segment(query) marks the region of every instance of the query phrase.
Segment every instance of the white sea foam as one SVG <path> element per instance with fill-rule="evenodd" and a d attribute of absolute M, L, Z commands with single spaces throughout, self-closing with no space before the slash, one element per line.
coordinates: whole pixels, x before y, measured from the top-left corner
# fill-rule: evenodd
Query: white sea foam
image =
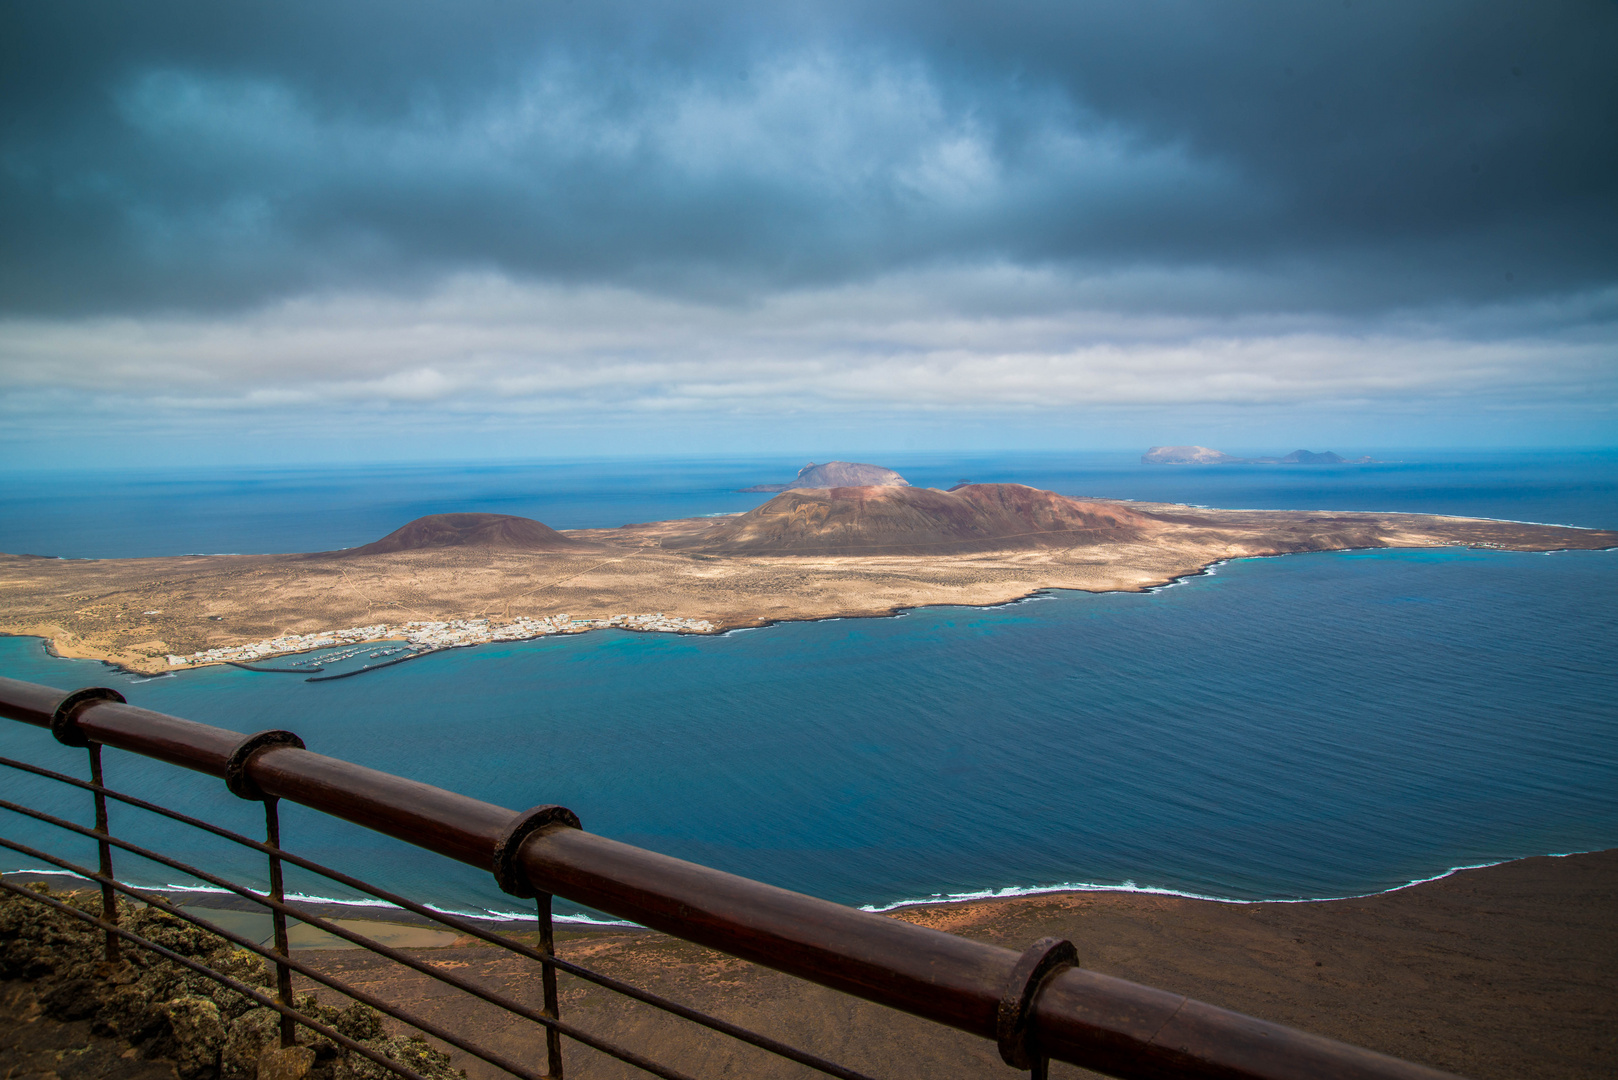
<path fill-rule="evenodd" d="M 1042 590 L 1031 595 L 996 604 L 982 605 L 968 605 L 977 610 L 997 610 L 1034 602 L 1055 599 L 1050 593 Z"/>
<path fill-rule="evenodd" d="M 1323 897 L 1249 899 L 1227 897 L 1125 881 L 1115 884 L 1074 882 L 1037 886 L 1008 886 L 909 898 L 882 904 L 861 904 L 858 909 L 876 914 L 908 907 L 1015 898 L 1071 892 L 1125 893 L 1168 896 L 1237 905 L 1317 903 L 1384 895 L 1446 878 L 1463 871 L 1491 867 L 1535 856 L 1518 857 L 1457 865 L 1433 875 L 1410 880 L 1387 889 Z M 424 903 L 423 907 L 448 916 L 500 922 L 524 922 L 534 917 L 533 912 L 493 909 L 465 910 Z M 291 902 L 401 911 L 396 905 L 377 899 L 343 899 L 291 892 L 286 899 Z M 577 913 L 553 915 L 554 921 L 582 925 L 640 928 L 638 923 Z M 166 884 L 133 887 L 168 893 L 236 895 L 214 886 Z M 31 875 L 71 877 L 82 881 L 77 875 L 57 869 L 22 868 L 0 872 L 8 876 Z M 1549 852 L 1540 857 L 1565 858 L 1588 851 Z"/>
<path fill-rule="evenodd" d="M 1225 897 L 1155 886 L 1141 886 L 1130 880 L 1117 884 L 1074 882 L 1045 886 L 1011 886 L 964 892 L 935 894 L 929 897 L 905 899 L 884 904 L 861 905 L 860 910 L 881 913 L 907 907 L 1011 898 L 1069 892 L 1116 892 L 1171 896 L 1230 904 L 1291 904 L 1318 903 L 1383 895 L 1443 879 L 1462 871 L 1501 865 L 1518 859 L 1510 858 L 1478 863 L 1458 865 L 1428 877 L 1414 879 L 1388 889 L 1326 897 L 1251 899 Z M 1587 852 L 1550 852 L 1543 856 L 1559 858 Z"/>
<path fill-rule="evenodd" d="M 294 892 L 285 894 L 288 902 L 403 912 L 397 905 L 375 898 L 339 898 Z M 535 917 L 533 911 L 507 911 L 496 909 L 461 910 L 423 902 L 425 908 L 444 915 L 483 921 L 525 922 Z M 172 883 L 146 884 L 124 881 L 132 888 L 168 894 L 188 894 L 236 896 L 232 891 L 215 886 Z M 557 922 L 602 926 L 638 927 L 637 923 L 582 914 L 557 914 L 552 917 Z M 66 877 L 84 881 L 79 875 L 58 869 L 24 868 L 0 871 L 7 876 L 33 875 Z"/>
<path fill-rule="evenodd" d="M 80 880 L 85 880 L 70 872 L 57 869 L 40 869 L 23 867 L 18 869 L 0 872 L 7 876 L 32 875 L 41 875 L 71 877 Z"/>
<path fill-rule="evenodd" d="M 1165 583 L 1146 587 L 1142 592 L 1149 593 L 1159 592 L 1173 587 L 1188 584 L 1193 578 L 1215 576 L 1219 568 L 1226 564 L 1237 560 L 1233 558 L 1219 559 L 1198 570 L 1176 577 Z"/>

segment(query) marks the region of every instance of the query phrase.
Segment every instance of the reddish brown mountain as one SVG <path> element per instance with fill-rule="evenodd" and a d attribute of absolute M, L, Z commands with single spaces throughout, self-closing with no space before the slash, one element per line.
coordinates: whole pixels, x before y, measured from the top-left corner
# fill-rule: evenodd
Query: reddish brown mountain
<path fill-rule="evenodd" d="M 502 551 L 535 551 L 591 550 L 594 545 L 570 538 L 537 521 L 522 517 L 482 513 L 452 513 L 425 516 L 414 520 L 377 541 L 364 546 L 343 550 L 342 555 L 366 555 L 418 550 L 472 547 Z"/>
<path fill-rule="evenodd" d="M 786 492 L 746 514 L 722 522 L 695 536 L 665 541 L 663 545 L 720 554 L 847 555 L 917 555 L 1053 547 L 1128 541 L 1160 527 L 1154 520 L 1122 504 L 1074 499 L 1016 484 L 974 484 L 947 491 L 894 486 L 809 489 Z"/>

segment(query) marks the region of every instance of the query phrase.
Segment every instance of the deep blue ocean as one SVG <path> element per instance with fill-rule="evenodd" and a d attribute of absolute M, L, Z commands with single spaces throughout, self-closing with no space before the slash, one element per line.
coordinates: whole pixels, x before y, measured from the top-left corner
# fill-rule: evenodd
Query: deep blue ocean
<path fill-rule="evenodd" d="M 291 727 L 313 748 L 516 808 L 550 801 L 571 806 L 594 832 L 839 901 L 880 907 L 909 899 L 1074 885 L 1161 889 L 1232 899 L 1310 899 L 1382 891 L 1459 866 L 1618 844 L 1618 552 L 1530 554 L 1446 550 L 1353 552 L 1238 561 L 1150 594 L 1051 593 L 996 609 L 930 608 L 891 618 L 788 624 L 708 638 L 611 632 L 447 652 L 358 678 L 326 683 L 222 667 L 144 681 L 93 662 L 51 659 L 36 638 L 0 638 L 0 674 L 58 686 L 113 685 L 139 705 L 242 731 Z M 366 542 L 423 513 L 473 509 L 525 514 L 567 528 L 747 509 L 769 496 L 735 494 L 735 487 L 788 479 L 802 462 L 782 459 L 0 477 L 0 549 L 87 558 L 206 551 L 318 550 Z M 1069 493 L 1230 506 L 1410 510 L 1618 528 L 1618 454 L 1413 454 L 1369 467 L 1145 467 L 1122 455 L 885 460 L 917 484 L 1012 480 Z M 481 873 L 287 806 L 283 837 L 298 851 L 456 910 L 515 908 Z M 109 750 L 108 780 L 216 821 L 258 830 L 257 808 L 225 794 L 221 783 Z M 114 828 L 261 881 L 257 863 L 115 809 Z M 83 760 L 36 729 L 0 723 L 0 752 L 83 773 Z M 4 790 L 86 821 L 87 807 L 32 780 L 3 776 Z M 176 875 L 124 861 L 123 874 L 156 885 Z M 294 878 L 311 895 L 342 896 L 333 886 Z M 75 842 L 50 837 L 57 850 L 93 858 Z M 4 832 L 46 838 L 12 819 Z"/>

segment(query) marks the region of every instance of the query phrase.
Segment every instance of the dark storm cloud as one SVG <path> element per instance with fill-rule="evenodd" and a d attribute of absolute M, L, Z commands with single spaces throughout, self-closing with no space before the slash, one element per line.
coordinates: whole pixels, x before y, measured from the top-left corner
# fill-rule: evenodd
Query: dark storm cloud
<path fill-rule="evenodd" d="M 926 266 L 1014 264 L 1089 274 L 1194 268 L 1230 277 L 1200 302 L 1234 311 L 1301 309 L 1352 311 L 1424 303 L 1480 303 L 1609 287 L 1618 276 L 1618 8 L 1614 3 L 1056 3 L 816 5 L 774 13 L 752 4 L 521 4 L 8 4 L 0 18 L 0 302 L 14 316 L 237 307 L 324 289 L 428 286 L 446 272 L 493 272 L 514 278 L 732 296 L 839 283 Z M 1113 298 L 1141 309 L 1189 302 L 1149 292 Z"/>

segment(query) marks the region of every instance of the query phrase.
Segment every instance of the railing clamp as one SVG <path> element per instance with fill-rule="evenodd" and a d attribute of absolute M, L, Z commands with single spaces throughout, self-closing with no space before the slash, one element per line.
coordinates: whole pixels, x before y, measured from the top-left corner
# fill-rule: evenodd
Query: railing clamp
<path fill-rule="evenodd" d="M 1014 967 L 998 1006 L 996 1030 L 999 1053 L 1006 1064 L 1021 1070 L 1031 1070 L 1044 1059 L 1031 1044 L 1029 1021 L 1032 1004 L 1045 980 L 1056 971 L 1079 963 L 1075 947 L 1069 940 L 1047 937 L 1036 942 L 1024 952 Z"/>
<path fill-rule="evenodd" d="M 265 801 L 268 797 L 247 774 L 246 770 L 253 756 L 260 751 L 274 747 L 288 746 L 304 750 L 305 745 L 299 736 L 289 731 L 273 729 L 259 732 L 246 737 L 232 751 L 227 762 L 224 777 L 227 788 L 239 798 L 252 801 Z"/>
<path fill-rule="evenodd" d="M 508 894 L 522 898 L 535 898 L 539 893 L 529 882 L 526 874 L 516 863 L 516 855 L 522 844 L 530 835 L 554 825 L 576 829 L 582 828 L 580 820 L 573 811 L 558 805 L 542 805 L 530 809 L 517 815 L 495 843 L 493 855 L 493 873 L 500 888 Z"/>
<path fill-rule="evenodd" d="M 50 721 L 50 729 L 54 738 L 64 745 L 82 749 L 89 745 L 89 741 L 78 725 L 76 714 L 81 706 L 92 701 L 111 701 L 119 703 L 126 703 L 124 696 L 114 689 L 102 687 L 86 687 L 70 693 L 57 704 Z"/>

